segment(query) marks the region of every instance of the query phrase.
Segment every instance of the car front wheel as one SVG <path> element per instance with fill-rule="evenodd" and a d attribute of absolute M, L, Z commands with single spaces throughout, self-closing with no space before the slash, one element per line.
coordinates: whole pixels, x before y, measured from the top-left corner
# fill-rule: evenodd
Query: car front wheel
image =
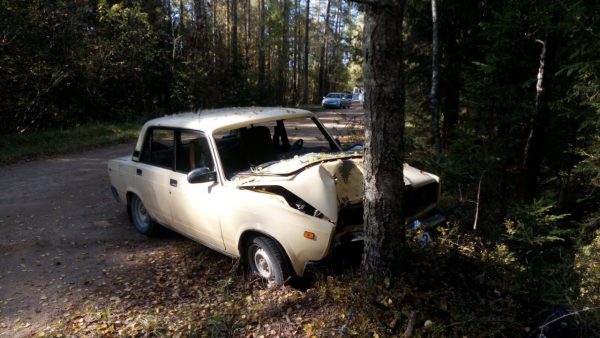
<path fill-rule="evenodd" d="M 268 286 L 275 285 L 283 285 L 291 276 L 290 267 L 286 255 L 278 245 L 271 239 L 263 236 L 260 236 L 252 238 L 247 248 L 247 260 L 250 270 L 266 280 Z"/>
<path fill-rule="evenodd" d="M 149 236 L 154 234 L 158 231 L 159 225 L 152 219 L 150 215 L 147 211 L 140 198 L 136 195 L 132 195 L 130 201 L 129 205 L 131 217 L 134 225 L 137 231 L 145 235 Z"/>

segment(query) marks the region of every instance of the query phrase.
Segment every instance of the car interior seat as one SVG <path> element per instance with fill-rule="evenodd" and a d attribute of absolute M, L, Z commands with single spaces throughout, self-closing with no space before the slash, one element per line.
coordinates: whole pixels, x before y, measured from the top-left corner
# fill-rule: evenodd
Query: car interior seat
<path fill-rule="evenodd" d="M 258 126 L 242 129 L 240 131 L 246 159 L 250 166 L 258 165 L 275 159 L 275 150 L 269 128 L 265 126 Z"/>

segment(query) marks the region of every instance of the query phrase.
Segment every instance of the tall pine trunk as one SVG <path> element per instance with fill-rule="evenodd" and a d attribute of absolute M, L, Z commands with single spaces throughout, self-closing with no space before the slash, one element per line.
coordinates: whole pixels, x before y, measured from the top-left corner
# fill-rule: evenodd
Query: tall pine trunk
<path fill-rule="evenodd" d="M 309 85 L 308 80 L 309 68 L 308 70 L 309 62 L 309 34 L 310 12 L 310 0 L 306 0 L 305 23 L 304 49 L 304 55 L 303 64 L 304 62 L 303 71 L 303 103 L 308 103 L 308 97 Z"/>
<path fill-rule="evenodd" d="M 265 88 L 265 24 L 265 7 L 264 0 L 259 0 L 259 32 L 258 55 L 258 88 L 259 97 L 258 99 L 259 103 L 264 104 L 266 103 L 264 98 Z"/>
<path fill-rule="evenodd" d="M 320 57 L 319 62 L 318 89 L 319 92 L 318 95 L 325 95 L 325 82 L 326 62 L 326 57 L 328 48 L 329 28 L 330 14 L 331 4 L 331 0 L 327 0 L 327 4 L 325 17 L 324 24 L 324 34 Z"/>
<path fill-rule="evenodd" d="M 300 33 L 300 16 L 299 14 L 301 10 L 300 5 L 300 0 L 294 0 L 294 10 L 293 14 L 294 20 L 293 19 L 294 25 L 293 52 L 293 65 L 292 88 L 292 101 L 294 105 L 298 105 L 299 95 L 298 91 L 299 73 L 299 63 L 300 55 L 299 57 Z"/>
<path fill-rule="evenodd" d="M 364 47 L 365 113 L 365 151 L 364 166 L 365 172 L 364 199 L 365 242 L 362 263 L 362 271 L 368 274 L 388 274 L 391 263 L 398 258 L 405 241 L 405 224 L 403 212 L 403 193 L 404 189 L 403 170 L 404 153 L 403 144 L 405 118 L 404 113 L 405 92 L 404 85 L 402 26 L 404 13 L 405 0 L 369 1 L 365 7 Z"/>
<path fill-rule="evenodd" d="M 438 31 L 437 8 L 436 0 L 431 0 L 432 18 L 432 77 L 430 94 L 431 126 L 432 139 L 435 153 L 439 155 L 441 151 L 440 118 L 439 99 L 438 91 L 439 77 L 439 40 Z"/>
<path fill-rule="evenodd" d="M 286 105 L 286 96 L 288 80 L 288 71 L 289 54 L 288 31 L 289 9 L 289 4 L 288 0 L 283 0 L 282 9 L 282 31 L 279 54 L 278 56 L 277 75 L 278 80 L 277 89 L 277 100 L 279 105 Z"/>
<path fill-rule="evenodd" d="M 239 67 L 239 57 L 238 34 L 238 23 L 237 6 L 238 8 L 237 0 L 231 0 L 231 20 L 232 24 L 231 29 L 231 41 L 232 63 L 232 75 L 234 79 L 237 79 Z"/>
<path fill-rule="evenodd" d="M 457 29 L 450 25 L 441 31 L 446 33 L 446 38 L 441 39 L 447 42 L 445 55 L 449 55 L 445 63 L 450 66 L 445 69 L 446 74 L 445 79 L 442 83 L 444 95 L 443 106 L 443 110 L 442 147 L 446 149 L 451 141 L 453 131 L 458 123 L 459 117 L 460 92 L 461 88 L 460 78 L 461 70 L 460 66 L 462 61 L 459 55 L 461 46 L 457 44 Z"/>

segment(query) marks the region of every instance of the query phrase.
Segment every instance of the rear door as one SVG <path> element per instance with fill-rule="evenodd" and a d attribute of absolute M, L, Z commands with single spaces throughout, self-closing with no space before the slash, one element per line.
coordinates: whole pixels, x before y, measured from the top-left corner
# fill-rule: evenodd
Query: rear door
<path fill-rule="evenodd" d="M 175 146 L 175 130 L 167 128 L 152 128 L 147 131 L 139 162 L 135 164 L 135 187 L 139 196 L 152 217 L 161 224 L 167 225 L 171 225 L 170 194 L 171 194 L 170 175 L 173 171 L 174 166 Z"/>

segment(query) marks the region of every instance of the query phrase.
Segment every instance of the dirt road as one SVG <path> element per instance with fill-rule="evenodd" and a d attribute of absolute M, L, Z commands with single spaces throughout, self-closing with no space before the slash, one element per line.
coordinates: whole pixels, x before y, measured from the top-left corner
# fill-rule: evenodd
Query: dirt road
<path fill-rule="evenodd" d="M 166 246 L 176 248 L 178 243 L 189 240 L 172 234 L 158 238 L 147 238 L 136 233 L 129 222 L 124 206 L 116 203 L 110 193 L 106 165 L 108 159 L 131 153 L 134 144 L 125 144 L 12 165 L 0 168 L 0 275 L 0 337 L 26 336 L 41 330 L 87 299 L 98 295 L 98 290 L 111 287 L 111 277 L 105 271 L 128 265 L 128 255 L 141 254 L 152 249 Z M 354 141 L 357 133 L 347 128 L 362 128 L 362 110 L 356 106 L 349 110 L 336 110 L 317 114 L 337 137 Z"/>

